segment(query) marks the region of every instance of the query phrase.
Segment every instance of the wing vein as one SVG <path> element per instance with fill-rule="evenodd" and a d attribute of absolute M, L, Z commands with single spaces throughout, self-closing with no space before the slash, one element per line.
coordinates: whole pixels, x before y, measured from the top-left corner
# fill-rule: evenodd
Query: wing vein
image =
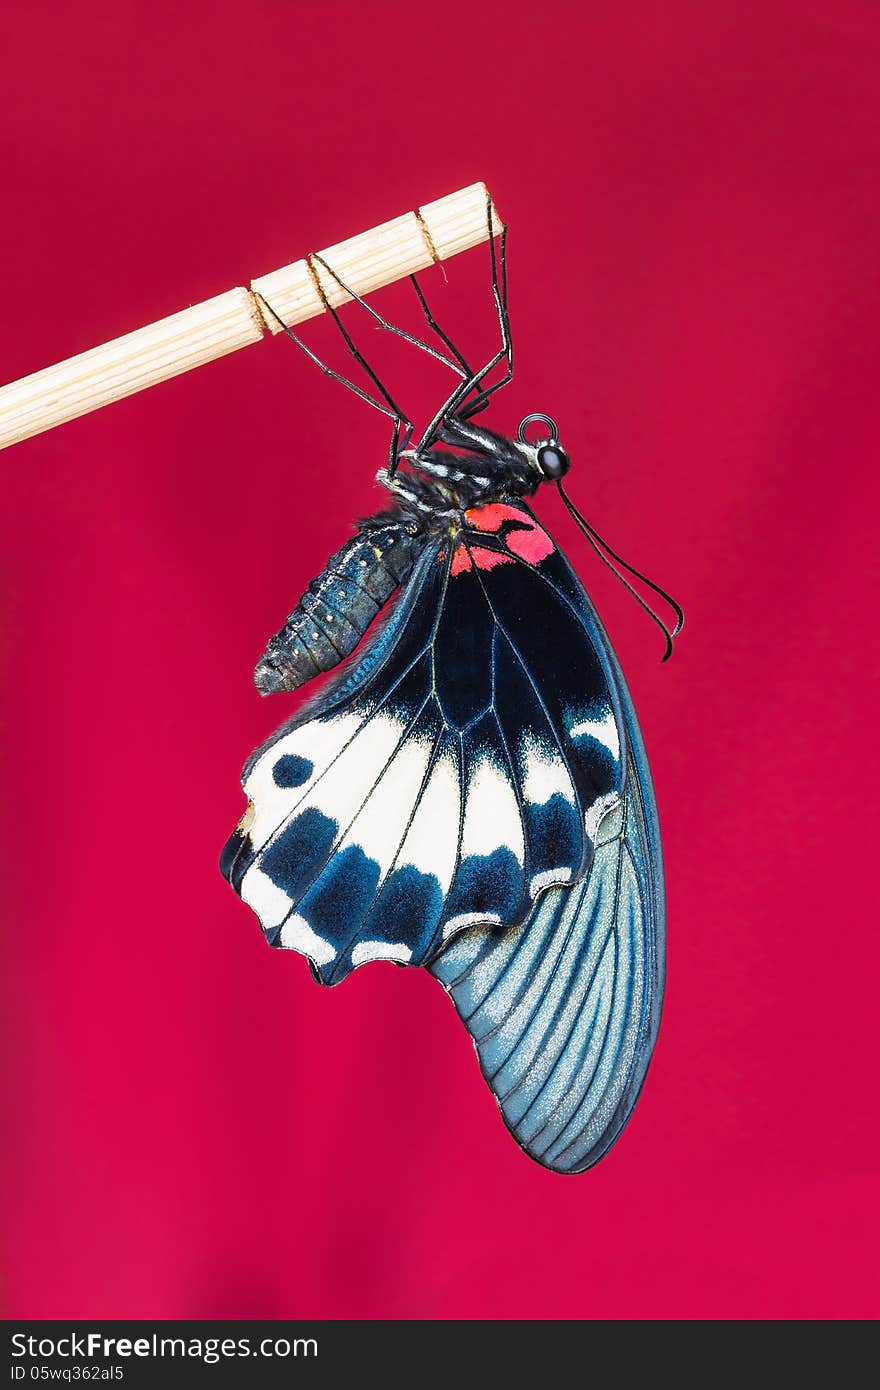
<path fill-rule="evenodd" d="M 532 1110 L 558 1070 L 588 1001 L 599 971 L 603 964 L 609 939 L 613 934 L 615 938 L 615 959 L 617 955 L 617 923 L 619 907 L 619 897 L 622 869 L 622 855 L 619 849 L 616 856 L 615 883 L 611 920 L 597 955 L 583 994 L 583 1002 L 560 1047 L 557 1058 L 540 1089 L 533 1098 L 522 1118 Z M 565 1098 L 561 1097 L 554 1107 L 548 1111 L 538 1134 L 543 1133 Z M 613 976 L 611 1004 L 606 1022 L 605 1039 L 612 1015 L 617 973 L 615 969 Z M 564 995 L 559 1002 L 547 1030 L 551 1031 L 564 1008 Z M 594 1065 L 590 1081 L 591 1085 L 604 1052 L 604 1043 Z"/>

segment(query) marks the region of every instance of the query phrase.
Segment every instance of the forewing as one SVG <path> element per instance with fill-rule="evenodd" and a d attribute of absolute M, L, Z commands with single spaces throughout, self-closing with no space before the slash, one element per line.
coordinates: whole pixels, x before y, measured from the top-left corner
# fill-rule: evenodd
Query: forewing
<path fill-rule="evenodd" d="M 374 958 L 424 965 L 457 931 L 521 924 L 546 888 L 581 880 L 592 859 L 597 824 L 623 792 L 626 738 L 614 677 L 589 604 L 553 543 L 524 506 L 487 506 L 468 514 L 469 528 L 459 540 L 432 543 L 418 562 L 387 627 L 367 648 L 346 678 L 269 740 L 244 769 L 250 811 L 224 852 L 224 873 L 259 916 L 270 943 L 304 951 L 322 983 L 335 983 L 352 968 Z"/>

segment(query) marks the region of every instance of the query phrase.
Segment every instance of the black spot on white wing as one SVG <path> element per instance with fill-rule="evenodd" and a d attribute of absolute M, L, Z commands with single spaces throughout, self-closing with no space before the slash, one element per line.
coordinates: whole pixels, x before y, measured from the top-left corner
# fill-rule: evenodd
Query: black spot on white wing
<path fill-rule="evenodd" d="M 309 759 L 297 754 L 286 753 L 279 756 L 272 766 L 272 775 L 276 785 L 282 788 L 291 789 L 302 785 L 309 780 L 314 771 L 314 765 Z"/>
<path fill-rule="evenodd" d="M 243 785 L 254 812 L 250 828 L 250 838 L 256 852 L 261 851 L 297 812 L 299 808 L 314 800 L 319 786 L 325 791 L 343 753 L 365 727 L 370 717 L 369 709 L 354 709 L 332 720 L 314 720 L 283 733 L 253 761 L 246 773 Z M 300 760 L 309 763 L 312 769 L 306 780 L 295 787 L 286 786 L 284 772 L 289 760 Z M 377 751 L 392 734 L 388 718 L 382 711 L 376 729 L 378 737 Z M 332 795 L 324 795 L 323 811 L 332 799 Z M 399 720 L 393 718 L 393 729 L 397 728 Z"/>

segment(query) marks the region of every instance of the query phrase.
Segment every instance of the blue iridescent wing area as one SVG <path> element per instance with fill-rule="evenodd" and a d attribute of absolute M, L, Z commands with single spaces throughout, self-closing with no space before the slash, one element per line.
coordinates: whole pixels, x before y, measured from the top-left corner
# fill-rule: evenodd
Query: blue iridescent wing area
<path fill-rule="evenodd" d="M 249 810 L 224 852 L 222 870 L 259 917 L 270 944 L 299 950 L 310 959 L 316 979 L 332 985 L 363 962 L 386 958 L 402 964 L 427 964 L 458 932 L 477 926 L 500 928 L 521 925 L 548 887 L 579 882 L 591 867 L 598 824 L 624 793 L 628 753 L 620 680 L 592 609 L 573 572 L 525 503 L 480 506 L 467 514 L 468 528 L 455 538 L 428 539 L 386 627 L 357 653 L 354 667 L 259 749 L 244 768 Z"/>
<path fill-rule="evenodd" d="M 619 685 L 625 712 L 629 750 L 626 783 L 620 803 L 606 814 L 598 829 L 596 852 L 587 878 L 573 887 L 549 889 L 522 926 L 498 932 L 476 927 L 459 935 L 429 967 L 448 991 L 474 1042 L 483 1074 L 512 1135 L 529 1156 L 554 1171 L 579 1174 L 602 1158 L 626 1126 L 644 1081 L 659 1027 L 665 968 L 665 910 L 660 840 L 650 774 L 632 704 L 621 675 Z"/>

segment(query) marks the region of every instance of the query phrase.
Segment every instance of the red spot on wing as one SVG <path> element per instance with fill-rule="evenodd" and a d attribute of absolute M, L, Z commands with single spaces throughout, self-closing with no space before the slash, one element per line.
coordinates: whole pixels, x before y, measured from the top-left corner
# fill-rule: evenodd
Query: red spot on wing
<path fill-rule="evenodd" d="M 475 567 L 482 570 L 488 570 L 500 564 L 513 563 L 513 557 L 501 551 L 491 550 L 478 546 L 472 546 L 468 548 L 464 543 L 458 543 L 454 553 L 450 572 L 453 576 L 470 570 Z"/>
<path fill-rule="evenodd" d="M 491 550 L 481 547 L 473 547 L 470 552 L 474 565 L 481 570 L 489 570 L 500 564 L 513 563 L 512 557 L 500 551 Z"/>
<path fill-rule="evenodd" d="M 510 532 L 506 539 L 507 546 L 515 554 L 529 563 L 536 564 L 548 556 L 554 549 L 554 545 L 547 533 L 533 523 L 529 531 L 519 530 Z"/>
<path fill-rule="evenodd" d="M 537 564 L 555 549 L 551 539 L 535 521 L 518 509 L 506 504 L 489 504 L 482 507 L 471 509 L 465 513 L 468 524 L 474 529 L 489 532 L 498 532 L 507 520 L 519 523 L 515 529 L 511 528 L 504 538 L 505 545 L 512 554 L 531 564 Z M 492 568 L 487 563 L 480 568 Z"/>
<path fill-rule="evenodd" d="M 468 524 L 475 529 L 490 532 L 497 532 L 505 520 L 527 520 L 522 513 L 515 508 L 504 504 L 489 504 L 468 510 L 465 514 Z"/>

